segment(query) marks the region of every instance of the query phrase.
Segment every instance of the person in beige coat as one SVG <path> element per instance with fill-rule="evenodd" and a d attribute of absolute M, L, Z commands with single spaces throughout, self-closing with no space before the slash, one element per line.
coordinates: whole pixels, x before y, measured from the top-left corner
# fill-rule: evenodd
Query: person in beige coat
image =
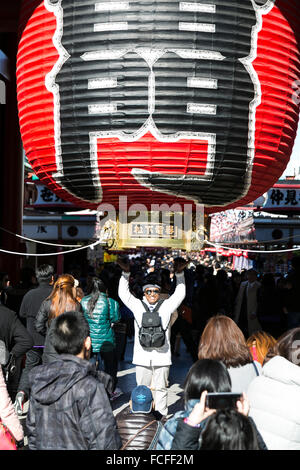
<path fill-rule="evenodd" d="M 261 285 L 260 284 L 257 279 L 257 272 L 253 269 L 247 270 L 247 281 L 242 282 L 239 289 L 236 299 L 234 309 L 234 314 L 233 318 L 234 320 L 242 331 L 246 339 L 252 334 L 257 331 L 262 330 L 262 328 L 257 318 L 257 304 L 258 292 Z"/>
<path fill-rule="evenodd" d="M 1 366 L 0 368 L 0 419 L 3 424 L 7 427 L 19 445 L 23 442 L 24 434 L 22 426 L 16 413 L 12 402 L 7 390 L 7 386 L 6 385 Z"/>

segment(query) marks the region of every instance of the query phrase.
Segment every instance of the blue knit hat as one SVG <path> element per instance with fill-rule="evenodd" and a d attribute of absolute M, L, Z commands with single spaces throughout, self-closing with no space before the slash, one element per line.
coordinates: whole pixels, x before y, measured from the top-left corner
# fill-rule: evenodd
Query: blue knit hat
<path fill-rule="evenodd" d="M 131 395 L 131 399 L 132 405 L 131 403 L 132 412 L 136 413 L 140 412 L 149 413 L 152 411 L 152 404 L 153 398 L 151 390 L 146 386 L 142 385 L 140 385 L 135 387 L 132 391 Z"/>

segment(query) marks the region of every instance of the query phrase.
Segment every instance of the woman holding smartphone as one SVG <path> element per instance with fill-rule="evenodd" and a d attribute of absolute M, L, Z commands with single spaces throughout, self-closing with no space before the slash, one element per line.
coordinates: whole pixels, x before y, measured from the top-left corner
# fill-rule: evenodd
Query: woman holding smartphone
<path fill-rule="evenodd" d="M 201 395 L 200 401 L 196 404 L 188 417 L 179 421 L 172 445 L 172 450 L 263 450 L 267 449 L 252 419 L 248 417 L 249 409 L 249 403 L 244 394 L 236 403 L 236 406 L 230 406 L 217 409 L 212 409 L 207 407 L 207 401 L 208 395 L 206 390 Z"/>
<path fill-rule="evenodd" d="M 193 410 L 199 410 L 199 400 L 202 399 L 202 404 L 206 397 L 203 393 L 224 393 L 229 394 L 231 391 L 231 382 L 229 374 L 224 364 L 219 361 L 208 359 L 199 360 L 193 364 L 189 371 L 185 380 L 184 389 L 184 409 L 175 413 L 173 417 L 167 420 L 160 434 L 156 450 L 168 450 L 172 449 L 173 440 L 177 430 L 178 424 L 188 419 L 191 414 L 193 418 Z M 204 414 L 198 424 L 203 421 L 211 414 L 215 411 L 205 407 Z M 202 425 L 197 428 L 199 436 L 203 427 Z"/>
<path fill-rule="evenodd" d="M 230 407 L 233 409 L 231 400 L 232 398 L 230 377 L 225 365 L 220 361 L 208 359 L 204 359 L 196 361 L 190 369 L 187 375 L 184 386 L 184 409 L 175 413 L 173 417 L 168 419 L 160 433 L 157 446 L 155 450 L 169 450 L 177 449 L 179 450 L 198 449 L 198 441 L 207 423 L 208 418 L 217 410 L 209 408 L 206 404 L 206 398 L 208 393 L 216 395 L 218 392 L 220 395 L 230 397 Z M 242 396 L 240 400 L 239 407 L 245 411 L 245 413 L 249 411 L 246 398 Z M 264 443 L 259 435 L 260 448 L 266 448 Z"/>

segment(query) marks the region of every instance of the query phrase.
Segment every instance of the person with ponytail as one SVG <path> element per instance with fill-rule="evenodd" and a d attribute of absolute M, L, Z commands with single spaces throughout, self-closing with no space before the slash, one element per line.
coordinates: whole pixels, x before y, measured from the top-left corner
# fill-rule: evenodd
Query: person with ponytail
<path fill-rule="evenodd" d="M 97 364 L 98 371 L 102 368 L 102 360 L 104 365 L 104 371 L 112 377 L 113 381 L 113 392 L 111 399 L 117 398 L 122 392 L 116 389 L 117 379 L 118 361 L 116 351 L 116 343 L 113 325 L 121 320 L 118 302 L 107 295 L 107 289 L 103 281 L 97 277 L 93 277 L 91 284 L 91 292 L 81 300 L 84 315 L 89 324 L 90 330 L 90 335 L 92 343 L 92 350 L 91 361 Z"/>
<path fill-rule="evenodd" d="M 82 311 L 81 305 L 77 298 L 77 293 L 76 289 L 78 286 L 78 282 L 71 274 L 64 274 L 59 276 L 53 287 L 51 294 L 43 301 L 37 315 L 35 322 L 35 328 L 37 332 L 45 336 L 45 342 L 42 360 L 44 364 L 57 359 L 57 354 L 51 343 L 51 324 L 54 319 L 63 313 L 70 311 Z"/>

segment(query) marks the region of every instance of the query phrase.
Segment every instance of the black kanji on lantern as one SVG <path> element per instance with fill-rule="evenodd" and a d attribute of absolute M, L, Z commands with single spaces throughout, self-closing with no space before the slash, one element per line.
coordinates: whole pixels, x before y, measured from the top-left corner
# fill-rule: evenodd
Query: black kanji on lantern
<path fill-rule="evenodd" d="M 149 129 L 158 140 L 172 142 L 186 137 L 209 141 L 209 151 L 206 175 L 200 177 L 180 174 L 146 173 L 137 168 L 132 172 L 141 183 L 154 189 L 186 197 L 208 205 L 224 205 L 238 199 L 246 192 L 254 151 L 255 93 L 259 87 L 257 76 L 251 68 L 251 61 L 256 50 L 256 39 L 260 7 L 266 4 L 267 0 L 204 0 L 200 2 L 162 1 L 107 1 L 45 0 L 45 5 L 57 15 L 57 37 L 56 43 L 60 44 L 60 63 L 49 76 L 48 85 L 56 96 L 56 117 L 61 125 L 55 139 L 58 165 L 57 181 L 74 195 L 88 201 L 100 201 L 102 196 L 97 161 L 97 138 L 113 136 L 125 140 L 137 140 Z"/>

